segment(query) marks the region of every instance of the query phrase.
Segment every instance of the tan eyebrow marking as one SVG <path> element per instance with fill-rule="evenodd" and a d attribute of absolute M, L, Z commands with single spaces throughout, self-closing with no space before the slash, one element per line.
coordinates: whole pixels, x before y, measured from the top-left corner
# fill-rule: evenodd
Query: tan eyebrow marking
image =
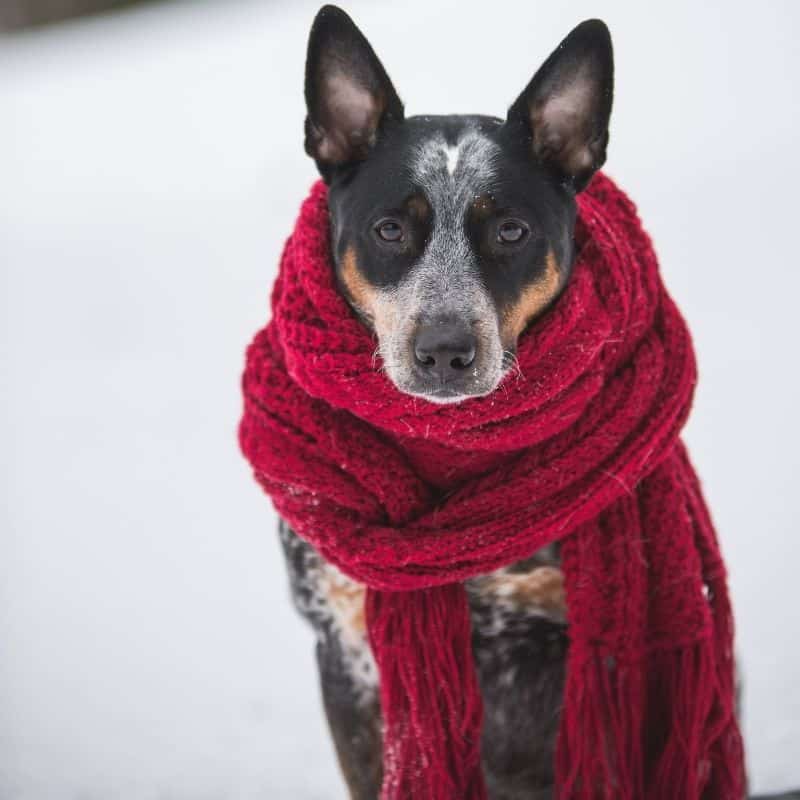
<path fill-rule="evenodd" d="M 431 211 L 429 203 L 423 194 L 416 193 L 409 196 L 406 200 L 406 205 L 411 215 L 417 219 L 423 221 L 427 219 Z"/>
<path fill-rule="evenodd" d="M 489 216 L 493 211 L 495 207 L 495 202 L 493 197 L 488 194 L 482 194 L 475 197 L 471 204 L 471 208 L 473 215 L 479 219 L 483 219 Z"/>

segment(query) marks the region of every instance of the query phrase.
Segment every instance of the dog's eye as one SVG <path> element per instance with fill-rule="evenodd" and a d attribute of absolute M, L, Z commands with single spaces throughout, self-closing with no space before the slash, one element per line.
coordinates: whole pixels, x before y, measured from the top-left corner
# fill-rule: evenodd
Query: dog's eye
<path fill-rule="evenodd" d="M 392 220 L 383 220 L 377 224 L 375 229 L 378 236 L 384 241 L 394 243 L 399 242 L 403 240 L 403 229 L 399 222 Z"/>
<path fill-rule="evenodd" d="M 521 224 L 515 221 L 507 221 L 499 225 L 497 237 L 498 242 L 505 244 L 516 244 L 522 241 L 527 233 L 527 229 Z"/>

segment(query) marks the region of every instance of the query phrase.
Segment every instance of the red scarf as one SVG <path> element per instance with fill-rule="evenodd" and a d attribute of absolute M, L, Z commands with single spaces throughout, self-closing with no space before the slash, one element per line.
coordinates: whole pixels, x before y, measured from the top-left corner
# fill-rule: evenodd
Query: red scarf
<path fill-rule="evenodd" d="M 630 200 L 601 173 L 578 198 L 577 262 L 569 285 L 555 305 L 518 343 L 519 370 L 490 395 L 446 407 L 404 395 L 375 367 L 375 342 L 338 293 L 330 256 L 325 186 L 316 183 L 285 247 L 272 297 L 273 319 L 250 344 L 243 381 L 245 409 L 240 429 L 241 447 L 280 515 L 327 560 L 365 586 L 368 638 L 379 669 L 383 724 L 384 800 L 478 800 L 486 797 L 480 762 L 482 706 L 472 655 L 469 611 L 462 581 L 525 558 L 552 541 L 561 540 L 569 620 L 570 647 L 556 763 L 558 798 L 739 800 L 744 794 L 743 751 L 734 711 L 732 620 L 723 564 L 709 514 L 679 436 L 689 410 L 696 374 L 690 334 L 659 278 L 656 257 Z"/>

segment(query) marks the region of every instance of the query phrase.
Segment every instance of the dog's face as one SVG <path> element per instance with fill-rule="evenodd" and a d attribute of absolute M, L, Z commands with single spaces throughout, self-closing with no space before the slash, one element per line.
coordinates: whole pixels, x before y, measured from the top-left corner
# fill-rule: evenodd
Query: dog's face
<path fill-rule="evenodd" d="M 423 116 L 404 119 L 403 106 L 370 45 L 343 11 L 328 5 L 320 11 L 311 30 L 306 73 L 306 147 L 329 186 L 332 251 L 341 291 L 362 320 L 376 335 L 384 370 L 399 390 L 440 404 L 491 393 L 514 365 L 518 336 L 552 303 L 569 279 L 573 257 L 574 198 L 605 160 L 612 92 L 612 54 L 608 31 L 601 21 L 587 21 L 574 30 L 545 62 L 503 120 L 481 116 Z"/>

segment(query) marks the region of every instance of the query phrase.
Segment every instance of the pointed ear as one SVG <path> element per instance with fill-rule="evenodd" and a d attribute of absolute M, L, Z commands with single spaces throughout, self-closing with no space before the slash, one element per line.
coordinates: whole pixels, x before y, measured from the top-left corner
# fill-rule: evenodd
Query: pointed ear
<path fill-rule="evenodd" d="M 584 188 L 594 173 L 605 162 L 609 120 L 613 93 L 613 55 L 610 34 L 605 24 L 599 20 L 587 20 L 576 27 L 547 59 L 509 111 L 508 123 L 523 123 L 530 138 L 534 157 L 551 169 L 576 192 Z"/>
<path fill-rule="evenodd" d="M 311 29 L 306 63 L 305 94 L 308 114 L 305 124 L 305 150 L 316 162 L 322 174 L 327 180 L 335 167 L 365 159 L 385 125 L 403 120 L 403 106 L 384 69 L 369 43 L 345 12 L 334 6 L 327 5 L 318 12 Z"/>

